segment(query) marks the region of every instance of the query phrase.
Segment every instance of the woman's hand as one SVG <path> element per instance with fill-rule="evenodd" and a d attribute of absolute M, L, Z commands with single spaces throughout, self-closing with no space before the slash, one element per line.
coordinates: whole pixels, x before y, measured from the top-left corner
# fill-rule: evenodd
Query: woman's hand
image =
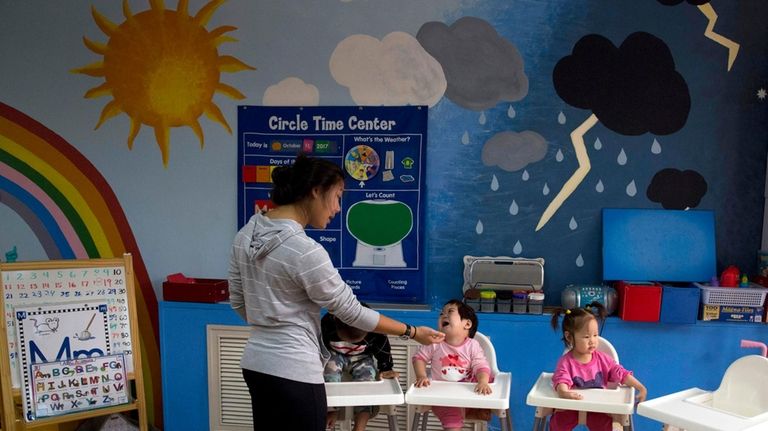
<path fill-rule="evenodd" d="M 421 326 L 414 328 L 415 332 L 413 339 L 423 345 L 433 344 L 442 342 L 445 338 L 445 334 L 427 326 Z"/>

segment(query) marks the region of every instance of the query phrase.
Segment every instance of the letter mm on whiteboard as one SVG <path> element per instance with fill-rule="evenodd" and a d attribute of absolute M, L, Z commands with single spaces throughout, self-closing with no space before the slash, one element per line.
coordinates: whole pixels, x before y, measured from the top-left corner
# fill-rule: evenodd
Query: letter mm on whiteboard
<path fill-rule="evenodd" d="M 32 398 L 33 388 L 31 374 L 34 365 L 43 363 L 65 361 L 82 358 L 99 357 L 112 354 L 109 331 L 107 303 L 60 303 L 55 305 L 27 306 L 17 306 L 14 310 L 17 326 L 17 336 L 18 358 L 23 399 L 24 416 L 27 421 L 36 419 Z M 87 400 L 74 397 L 75 393 L 69 392 L 70 397 L 63 403 L 67 410 L 77 410 Z M 73 375 L 67 384 L 71 384 L 71 389 L 76 391 L 81 377 Z"/>

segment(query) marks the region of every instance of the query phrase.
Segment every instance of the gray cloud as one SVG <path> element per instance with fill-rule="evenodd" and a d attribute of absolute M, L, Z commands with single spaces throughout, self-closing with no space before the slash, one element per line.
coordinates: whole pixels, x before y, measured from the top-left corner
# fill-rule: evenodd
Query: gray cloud
<path fill-rule="evenodd" d="M 529 164 L 543 159 L 547 152 L 548 145 L 545 139 L 538 133 L 531 131 L 524 131 L 519 133 L 511 131 L 505 131 L 496 134 L 486 142 L 482 150 L 482 162 L 487 166 L 497 166 L 503 170 L 512 172 L 520 170 Z"/>
<path fill-rule="evenodd" d="M 463 17 L 449 27 L 442 22 L 428 22 L 421 27 L 416 37 L 423 47 L 441 64 L 447 80 L 446 96 L 455 103 L 470 110 L 479 111 L 491 108 L 501 101 L 516 101 L 526 97 L 528 90 L 528 79 L 524 72 L 524 62 L 516 47 L 498 34 L 488 22 L 474 17 Z"/>

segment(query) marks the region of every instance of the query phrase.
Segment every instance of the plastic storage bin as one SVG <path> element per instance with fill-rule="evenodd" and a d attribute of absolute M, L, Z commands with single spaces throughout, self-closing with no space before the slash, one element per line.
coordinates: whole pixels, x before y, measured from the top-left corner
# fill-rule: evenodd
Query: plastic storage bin
<path fill-rule="evenodd" d="M 661 303 L 662 287 L 659 283 L 649 282 L 630 282 L 620 281 L 614 284 L 619 296 L 619 317 L 623 320 L 634 321 L 659 322 Z"/>
<path fill-rule="evenodd" d="M 496 291 L 480 291 L 480 312 L 495 312 L 496 295 Z"/>
<path fill-rule="evenodd" d="M 543 314 L 543 304 L 545 297 L 544 293 L 540 292 L 533 292 L 528 294 L 528 313 L 533 314 Z"/>
<path fill-rule="evenodd" d="M 479 298 L 475 299 L 470 299 L 468 298 L 463 301 L 476 312 L 479 312 L 481 307 L 480 300 Z"/>
<path fill-rule="evenodd" d="M 512 305 L 513 313 L 523 314 L 527 312 L 527 292 L 514 292 L 512 296 Z"/>
<path fill-rule="evenodd" d="M 700 289 L 694 285 L 685 287 L 667 286 L 663 286 L 660 317 L 660 321 L 666 323 L 670 323 L 691 324 L 696 323 L 699 306 Z"/>
<path fill-rule="evenodd" d="M 497 292 L 496 303 L 496 311 L 502 313 L 507 313 L 511 312 L 512 302 L 512 293 L 507 291 L 501 291 Z"/>
<path fill-rule="evenodd" d="M 191 278 L 187 277 L 180 273 L 169 275 L 162 285 L 163 293 L 163 299 L 167 301 L 213 303 L 225 301 L 229 299 L 228 281 L 225 279 Z"/>
<path fill-rule="evenodd" d="M 703 284 L 695 283 L 701 290 L 701 303 L 709 305 L 722 305 L 752 307 L 763 307 L 768 289 L 754 283 L 750 283 L 750 287 L 745 288 L 739 287 L 714 287 Z"/>

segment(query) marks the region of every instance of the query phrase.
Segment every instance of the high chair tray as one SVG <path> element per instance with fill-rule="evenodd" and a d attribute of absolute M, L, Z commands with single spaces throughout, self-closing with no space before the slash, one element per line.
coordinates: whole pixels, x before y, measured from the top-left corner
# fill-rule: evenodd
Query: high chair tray
<path fill-rule="evenodd" d="M 638 414 L 660 422 L 680 428 L 702 431 L 755 431 L 768 429 L 768 413 L 760 414 L 750 418 L 733 414 L 702 404 L 690 401 L 694 397 L 701 396 L 712 392 L 696 388 L 692 388 L 643 402 L 638 405 L 637 412 Z"/>
<path fill-rule="evenodd" d="M 527 395 L 526 403 L 531 406 L 568 410 L 599 412 L 613 414 L 632 414 L 634 409 L 634 401 L 635 393 L 634 388 L 623 386 L 613 389 L 588 389 L 574 390 L 584 397 L 580 400 L 576 400 L 560 398 L 552 386 L 552 373 L 542 373 Z"/>
<path fill-rule="evenodd" d="M 383 379 L 378 381 L 364 382 L 349 382 L 325 383 L 327 402 L 328 407 L 349 406 L 388 405 L 398 405 L 404 403 L 404 395 L 397 379 Z"/>
<path fill-rule="evenodd" d="M 494 382 L 490 384 L 493 393 L 486 395 L 481 395 L 474 392 L 475 383 L 431 381 L 429 386 L 418 388 L 413 385 L 408 389 L 405 395 L 406 403 L 414 405 L 441 406 L 447 406 L 473 408 L 481 408 L 505 410 L 509 408 L 509 402 L 511 378 L 511 373 L 503 372 L 496 375 Z"/>

